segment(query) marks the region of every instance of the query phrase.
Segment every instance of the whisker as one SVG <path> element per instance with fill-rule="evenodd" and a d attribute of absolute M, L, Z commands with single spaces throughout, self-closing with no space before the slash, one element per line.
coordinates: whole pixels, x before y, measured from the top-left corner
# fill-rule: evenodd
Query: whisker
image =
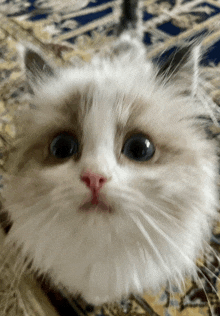
<path fill-rule="evenodd" d="M 211 304 L 210 304 L 208 296 L 203 285 L 201 280 L 200 279 L 199 277 L 198 280 L 199 280 L 202 287 L 205 295 L 207 299 L 207 302 L 209 306 L 209 311 L 210 309 L 211 316 L 214 316 L 214 313 L 213 315 Z"/>
<path fill-rule="evenodd" d="M 197 267 L 197 269 L 203 276 L 209 284 L 214 292 L 217 296 L 220 301 L 220 298 L 217 291 L 214 287 L 212 283 L 210 282 L 208 278 L 201 270 L 201 268 Z M 210 273 L 214 275 L 214 273 L 213 273 L 207 269 Z M 205 268 L 208 268 L 204 266 L 202 266 Z"/>
<path fill-rule="evenodd" d="M 137 199 L 132 199 L 131 196 L 126 196 L 123 192 L 123 195 L 119 195 L 121 199 L 124 198 L 125 198 L 126 201 L 129 201 L 135 205 L 135 209 L 139 208 L 138 209 L 138 212 L 142 214 L 142 215 L 149 224 L 157 231 L 170 243 L 168 244 L 171 244 L 189 261 L 195 266 L 195 263 L 191 260 L 185 255 L 183 253 L 175 243 L 162 231 L 148 213 L 148 215 L 147 215 L 143 212 L 142 208 L 135 203 L 137 203 Z M 184 281 L 182 275 L 179 275 L 179 279 L 176 279 L 176 282 L 178 282 L 178 287 L 181 289 L 184 284 Z M 145 235 L 146 233 L 146 231 L 143 226 L 139 219 L 138 218 L 139 224 L 140 226 L 141 224 L 142 230 L 141 230 Z M 185 229 L 181 226 L 179 226 L 176 222 L 175 224 L 177 225 L 178 229 Z M 126 213 L 131 217 L 132 216 L 130 212 Z M 182 285 L 179 284 L 180 280 L 182 280 Z M 131 205 L 129 205 L 129 208 L 131 208 Z M 176 271 L 176 273 L 177 273 L 179 274 L 180 273 Z M 166 270 L 169 271 L 169 270 L 170 269 Z M 173 225 L 173 220 L 172 223 Z"/>
<path fill-rule="evenodd" d="M 204 241 L 207 245 L 209 247 L 209 251 L 210 249 L 213 253 L 219 264 L 220 264 L 220 259 L 218 255 L 208 242 L 205 240 Z"/>
<path fill-rule="evenodd" d="M 181 228 L 184 229 L 184 227 L 182 224 L 181 220 L 180 220 L 174 216 L 171 215 L 164 212 L 156 205 L 155 205 L 151 202 L 146 200 L 146 198 L 142 195 L 139 194 L 139 199 L 142 197 L 146 201 L 145 208 L 147 207 L 151 207 L 157 210 L 161 215 L 165 217 L 172 222 L 172 226 L 174 224 L 179 228 L 177 229 Z M 119 191 L 120 192 L 114 192 L 114 196 L 119 198 L 122 199 L 124 198 L 126 202 L 128 200 L 136 204 L 137 198 L 137 196 L 134 196 L 133 200 L 132 198 L 130 190 L 127 195 L 123 192 Z M 169 208 L 164 208 L 164 205 L 162 209 L 169 210 Z M 174 219 L 174 223 L 173 221 Z"/>
<path fill-rule="evenodd" d="M 208 262 L 205 258 L 206 262 L 210 263 L 208 264 L 211 265 L 213 269 L 217 269 L 216 268 L 209 260 Z M 210 270 L 210 272 L 214 273 L 213 272 L 213 271 L 206 266 L 205 265 L 204 263 L 204 267 L 205 267 Z M 216 274 L 215 277 L 219 282 L 220 280 L 220 279 Z"/>
<path fill-rule="evenodd" d="M 146 221 L 151 224 L 154 229 L 170 243 L 173 247 L 178 249 L 182 255 L 183 255 L 179 248 L 173 241 L 170 237 L 168 237 L 166 233 L 160 228 L 159 227 L 152 218 L 152 217 L 148 215 L 150 214 L 146 215 L 147 214 L 143 212 L 143 211 L 141 207 L 138 207 L 138 211 L 140 215 L 141 214 Z M 184 256 L 185 258 L 185 255 Z M 187 258 L 188 260 L 188 257 Z"/>
<path fill-rule="evenodd" d="M 172 244 L 172 246 L 176 248 L 181 254 L 182 255 L 193 263 L 193 265 L 197 268 L 196 264 L 186 256 L 183 253 L 178 247 L 156 224 L 152 218 L 151 218 L 148 213 L 148 217 L 145 213 L 144 214 L 142 208 L 138 206 L 138 210 L 147 221 L 149 223 L 170 243 L 168 244 Z M 127 197 L 125 198 L 135 204 L 136 200 L 131 198 L 131 195 L 127 196 L 125 196 L 123 193 L 123 197 L 125 197 Z M 204 266 L 204 268 L 212 274 L 216 279 L 220 280 L 208 267 Z M 182 228 L 183 230 L 182 224 L 180 227 L 179 223 L 175 222 L 172 222 L 172 224 L 176 225 L 178 228 Z M 143 226 L 139 220 L 139 227 L 141 225 L 142 229 L 141 230 L 142 234 L 144 232 L 146 232 Z M 210 284 L 211 285 L 213 290 L 216 292 L 215 288 L 214 287 L 209 281 L 205 275 L 204 276 Z M 156 208 L 160 213 L 164 213 L 157 207 Z M 169 216 L 162 214 L 163 215 L 170 220 Z M 132 215 L 130 214 L 128 215 L 132 217 Z M 212 249 L 213 253 L 215 251 L 210 247 Z M 216 293 L 218 297 L 218 293 Z M 150 221 L 149 216 L 151 219 Z M 137 207 L 137 205 L 134 206 Z M 205 242 L 208 244 L 206 241 Z M 217 257 L 216 253 L 215 254 Z"/>
<path fill-rule="evenodd" d="M 178 286 L 179 289 L 182 289 L 182 285 L 184 285 L 184 280 L 181 274 L 177 271 L 175 271 L 176 275 L 178 275 L 178 279 L 177 277 L 175 277 L 175 281 Z M 145 234 L 147 233 L 140 220 L 141 219 L 137 219 L 139 223 L 139 225 L 141 228 L 141 232 L 145 233 Z M 182 251 L 179 249 L 177 245 L 175 245 L 175 249 L 176 247 L 180 253 L 189 260 L 193 263 L 194 266 L 196 264 L 186 256 L 184 255 L 183 255 Z M 170 269 L 166 266 L 168 265 L 165 265 L 166 269 L 166 271 L 170 274 Z M 162 258 L 161 262 L 164 264 L 164 259 Z M 133 219 L 133 214 L 129 214 L 129 217 L 130 215 Z M 161 257 L 162 257 L 157 249 L 156 249 L 160 256 Z M 146 222 L 148 219 L 145 218 Z M 181 284 L 179 283 L 182 282 Z M 170 275 L 168 276 L 170 277 Z M 154 246 L 155 248 L 155 245 Z"/>
<path fill-rule="evenodd" d="M 191 261 L 179 248 L 173 241 L 162 229 L 158 227 L 157 223 L 148 215 L 146 215 L 143 211 L 141 207 L 137 206 L 136 205 L 136 210 L 138 207 L 138 211 L 148 223 L 152 225 L 152 226 L 160 235 L 164 237 L 164 239 L 168 241 L 170 245 L 171 245 L 176 249 L 177 249 L 180 254 L 186 259 Z"/>
<path fill-rule="evenodd" d="M 155 245 L 147 232 L 144 228 L 142 224 L 139 219 L 134 216 L 134 214 L 129 214 L 129 215 L 132 219 L 137 227 L 146 239 L 150 245 L 151 245 L 152 249 L 156 255 L 159 260 L 165 268 L 166 271 L 169 271 L 169 269 L 165 263 L 164 260 L 161 255 L 157 248 L 156 249 Z"/>
<path fill-rule="evenodd" d="M 173 246 L 177 249 L 182 256 L 191 262 L 195 266 L 197 270 L 199 269 L 196 265 L 190 258 L 185 255 L 184 254 L 174 242 L 173 244 L 173 241 L 158 227 L 152 219 L 146 218 L 146 214 L 143 214 L 143 213 L 142 209 L 141 212 L 144 218 L 148 221 L 150 221 L 150 222 L 157 231 Z M 203 275 L 206 279 L 207 281 L 218 297 L 220 300 L 220 298 L 217 292 L 214 287 L 208 279 L 202 272 L 203 271 L 199 270 Z M 206 267 L 204 266 L 205 270 L 206 269 L 216 277 L 216 275 L 210 270 Z"/>
<path fill-rule="evenodd" d="M 166 272 L 167 272 L 170 278 L 170 270 L 167 265 L 166 265 L 164 260 L 160 253 L 155 246 L 152 240 L 148 234 L 147 233 L 141 222 L 138 218 L 134 219 L 134 214 L 129 214 L 135 222 L 138 227 L 143 234 L 149 236 L 150 239 L 152 243 L 152 245 L 150 246 L 154 247 L 153 249 L 155 252 L 156 250 L 159 255 L 160 260 L 165 268 L 166 268 Z M 184 280 L 181 274 L 177 271 L 175 271 L 176 275 L 178 275 L 178 279 L 177 277 L 175 277 L 175 281 L 178 286 L 179 289 L 182 289 L 182 285 L 184 285 Z M 189 260 L 189 259 L 186 255 L 185 257 Z M 180 252 L 181 252 L 177 246 L 176 246 Z M 190 260 L 193 264 L 194 264 L 194 262 Z M 182 284 L 179 283 L 182 282 Z"/>
<path fill-rule="evenodd" d="M 207 270 L 212 276 L 220 282 L 220 278 L 211 271 L 207 266 L 203 265 L 203 268 Z M 201 270 L 201 268 L 197 267 L 199 268 L 201 273 L 202 273 Z M 220 300 L 220 297 L 219 298 Z"/>

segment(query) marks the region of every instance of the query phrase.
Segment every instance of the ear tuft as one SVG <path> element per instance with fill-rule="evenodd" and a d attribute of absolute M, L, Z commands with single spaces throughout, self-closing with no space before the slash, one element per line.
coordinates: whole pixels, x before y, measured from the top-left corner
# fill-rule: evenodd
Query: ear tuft
<path fill-rule="evenodd" d="M 171 77 L 178 73 L 180 69 L 186 65 L 186 63 L 190 60 L 191 50 L 192 52 L 192 47 L 191 45 L 187 45 L 174 51 L 169 57 L 165 63 L 161 66 L 158 72 L 158 76 L 162 76 Z"/>
<path fill-rule="evenodd" d="M 195 95 L 197 90 L 199 73 L 199 65 L 202 53 L 201 52 L 201 44 L 197 43 L 188 44 L 176 50 L 170 55 L 168 59 L 159 69 L 157 76 L 162 78 L 163 81 L 168 83 L 174 81 L 179 83 L 179 87 L 181 87 L 193 95 Z"/>
<path fill-rule="evenodd" d="M 24 62 L 26 69 L 26 71 L 32 74 L 34 78 L 40 77 L 41 79 L 44 77 L 49 77 L 54 75 L 54 71 L 53 70 L 43 58 L 43 57 L 36 52 L 31 49 L 27 49 L 25 52 L 24 58 Z"/>
<path fill-rule="evenodd" d="M 41 51 L 38 49 L 29 45 L 24 45 L 20 44 L 18 47 L 19 52 L 22 59 L 23 66 L 27 77 L 29 86 L 31 90 L 34 90 L 34 86 L 39 85 L 46 81 L 49 78 L 55 76 L 55 71 L 53 68 L 46 59 Z"/>

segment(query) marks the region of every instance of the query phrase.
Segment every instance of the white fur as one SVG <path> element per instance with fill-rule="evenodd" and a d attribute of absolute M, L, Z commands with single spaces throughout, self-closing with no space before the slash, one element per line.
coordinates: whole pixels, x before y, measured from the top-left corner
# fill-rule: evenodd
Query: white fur
<path fill-rule="evenodd" d="M 146 290 L 156 290 L 168 280 L 180 282 L 186 274 L 195 274 L 195 260 L 203 249 L 204 241 L 209 239 L 212 221 L 215 217 L 218 200 L 216 182 L 217 164 L 214 144 L 206 139 L 202 131 L 184 118 L 202 110 L 194 110 L 191 98 L 178 95 L 179 83 L 174 82 L 164 85 L 157 79 L 152 65 L 143 55 L 130 57 L 126 52 L 115 59 L 95 57 L 92 63 L 78 69 L 58 70 L 58 75 L 36 89 L 33 101 L 37 108 L 31 115 L 31 123 L 18 148 L 22 160 L 30 143 L 35 143 L 37 138 L 43 141 L 46 136 L 45 127 L 54 123 L 61 131 L 66 114 L 57 114 L 59 109 L 71 95 L 77 92 L 81 95 L 86 94 L 86 100 L 91 100 L 91 110 L 86 110 L 88 105 L 82 98 L 78 108 L 85 109 L 80 123 L 83 131 L 83 147 L 80 161 L 69 160 L 64 163 L 45 166 L 35 158 L 35 150 L 24 169 L 5 176 L 4 194 L 13 225 L 8 237 L 8 241 L 16 242 L 18 247 L 22 246 L 22 253 L 33 261 L 33 267 L 41 273 L 47 273 L 58 287 L 66 287 L 72 294 L 81 293 L 88 302 L 95 304 L 115 301 L 131 293 L 142 293 Z M 125 134 L 137 128 L 150 136 L 156 148 L 156 152 L 151 161 L 144 163 L 129 161 L 121 152 Z M 112 209 L 113 213 L 86 213 L 79 210 L 80 205 L 90 197 L 90 191 L 80 179 L 80 175 L 87 169 L 105 176 L 108 180 L 101 191 L 101 198 L 107 201 Z M 123 125 L 123 136 L 116 135 L 117 124 Z M 168 146 L 168 152 L 164 151 L 164 146 Z M 180 154 L 173 154 L 174 149 Z"/>

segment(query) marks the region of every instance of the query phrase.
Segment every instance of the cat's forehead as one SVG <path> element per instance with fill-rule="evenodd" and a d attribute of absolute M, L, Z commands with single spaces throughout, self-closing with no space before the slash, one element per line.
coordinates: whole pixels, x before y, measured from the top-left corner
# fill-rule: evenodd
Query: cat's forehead
<path fill-rule="evenodd" d="M 162 112 L 165 107 L 168 113 L 169 103 L 173 111 L 178 108 L 178 102 L 177 98 L 175 101 L 177 105 L 173 107 L 172 94 L 171 90 L 160 86 L 148 66 L 135 69 L 130 65 L 123 67 L 113 64 L 112 69 L 109 68 L 111 64 L 107 62 L 102 64 L 97 67 L 93 65 L 80 69 L 67 69 L 62 71 L 59 76 L 48 81 L 37 90 L 33 101 L 39 110 L 52 115 L 60 112 L 67 121 L 73 117 L 77 117 L 81 123 L 89 117 L 93 119 L 93 123 L 99 119 L 107 119 L 122 124 L 133 124 L 136 118 L 143 117 L 147 114 L 151 116 L 150 112 L 156 116 Z"/>
<path fill-rule="evenodd" d="M 69 126 L 69 128 L 76 127 L 79 129 L 84 130 L 84 133 L 90 133 L 94 126 L 98 127 L 102 127 L 106 129 L 111 128 L 124 128 L 134 124 L 135 120 L 146 111 L 149 106 L 150 108 L 150 102 L 142 100 L 137 94 L 126 91 L 111 84 L 103 86 L 91 81 L 76 89 L 74 88 L 64 95 L 60 96 L 54 100 L 42 101 L 37 100 L 36 104 L 38 109 L 37 112 L 41 115 L 45 114 L 45 120 L 47 120 L 56 126 L 65 127 Z M 32 114 L 36 117 L 36 113 Z"/>
<path fill-rule="evenodd" d="M 135 89 L 139 93 L 141 89 L 145 90 L 149 90 L 154 83 L 154 73 L 152 70 L 152 65 L 149 63 L 144 61 L 138 62 L 135 60 L 129 63 L 121 63 L 117 60 L 113 61 L 109 59 L 104 59 L 94 58 L 90 63 L 78 68 L 76 67 L 62 68 L 57 71 L 57 75 L 48 79 L 41 85 L 35 87 L 35 93 L 39 101 L 44 100 L 44 102 L 50 101 L 55 103 L 60 102 L 70 96 L 75 92 L 79 92 L 81 94 L 85 94 L 85 92 L 94 92 L 99 89 L 103 91 L 106 94 L 112 93 L 117 93 L 117 91 L 123 91 L 123 93 L 127 93 L 132 90 L 135 94 Z"/>
<path fill-rule="evenodd" d="M 140 132 L 153 137 L 162 139 L 171 134 L 175 131 L 175 135 L 179 134 L 177 128 L 178 118 L 175 118 L 175 114 L 174 107 L 180 110 L 180 102 L 175 98 L 175 102 L 170 100 L 169 96 L 158 88 L 155 92 L 150 91 L 151 87 L 143 91 L 128 90 L 127 87 L 119 86 L 117 82 L 110 81 L 108 85 L 104 85 L 100 82 L 90 81 L 77 89 L 73 89 L 62 95 L 62 97 L 46 103 L 44 97 L 40 103 L 40 109 L 32 114 L 41 135 L 50 130 L 51 135 L 64 131 L 74 132 L 79 138 L 83 137 L 85 142 L 90 143 L 95 149 L 95 143 L 98 143 L 98 139 L 105 141 L 108 137 L 110 145 L 115 137 L 119 136 L 123 139 L 127 134 Z M 170 101 L 170 108 L 174 111 L 168 111 L 169 105 Z M 35 114 L 39 113 L 39 117 Z"/>

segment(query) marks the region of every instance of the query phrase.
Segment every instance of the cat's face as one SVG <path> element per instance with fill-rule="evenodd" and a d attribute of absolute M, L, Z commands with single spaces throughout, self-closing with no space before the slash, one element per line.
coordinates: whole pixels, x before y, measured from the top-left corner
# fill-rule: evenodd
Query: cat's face
<path fill-rule="evenodd" d="M 206 139 L 201 129 L 193 125 L 189 117 L 195 115 L 191 98 L 180 92 L 184 85 L 178 81 L 165 84 L 158 79 L 152 64 L 143 57 L 126 54 L 115 58 L 95 59 L 89 64 L 77 69 L 60 70 L 54 75 L 52 69 L 47 78 L 33 87 L 32 108 L 19 119 L 24 128 L 15 150 L 9 156 L 9 164 L 13 165 L 12 171 L 5 176 L 4 198 L 13 224 L 8 238 L 22 246 L 24 255 L 28 255 L 33 262 L 33 266 L 43 273 L 47 273 L 58 286 L 64 286 L 72 293 L 81 293 L 88 302 L 98 304 L 119 299 L 131 292 L 140 293 L 144 290 L 155 289 L 168 280 L 177 279 L 194 270 L 194 262 L 210 233 L 210 219 L 215 217 L 217 198 L 215 179 L 216 165 L 214 145 Z M 92 185 L 93 179 L 97 183 Z"/>

